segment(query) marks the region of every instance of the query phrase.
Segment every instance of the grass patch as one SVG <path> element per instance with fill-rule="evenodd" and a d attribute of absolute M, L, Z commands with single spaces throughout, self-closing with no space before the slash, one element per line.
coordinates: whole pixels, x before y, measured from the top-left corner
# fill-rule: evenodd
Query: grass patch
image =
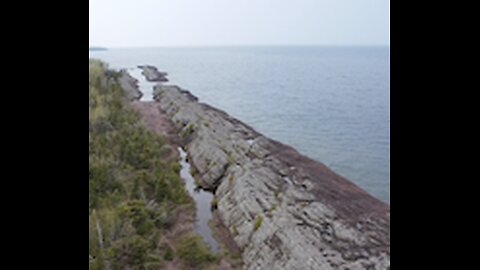
<path fill-rule="evenodd" d="M 187 138 L 191 136 L 195 131 L 195 127 L 192 123 L 188 125 L 186 129 L 184 129 L 181 135 L 182 138 Z"/>
<path fill-rule="evenodd" d="M 257 231 L 261 226 L 263 221 L 263 217 L 259 215 L 259 216 L 256 217 L 254 225 L 254 231 Z"/>

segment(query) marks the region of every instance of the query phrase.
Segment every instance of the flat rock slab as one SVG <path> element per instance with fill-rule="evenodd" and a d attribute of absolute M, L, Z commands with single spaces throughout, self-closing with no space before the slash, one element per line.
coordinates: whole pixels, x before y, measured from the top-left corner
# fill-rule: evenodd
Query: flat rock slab
<path fill-rule="evenodd" d="M 137 67 L 141 69 L 142 69 L 142 73 L 145 77 L 147 81 L 154 82 L 167 82 L 168 80 L 166 77 L 168 74 L 165 72 L 158 71 L 158 69 L 156 67 L 148 65 L 141 65 Z"/>

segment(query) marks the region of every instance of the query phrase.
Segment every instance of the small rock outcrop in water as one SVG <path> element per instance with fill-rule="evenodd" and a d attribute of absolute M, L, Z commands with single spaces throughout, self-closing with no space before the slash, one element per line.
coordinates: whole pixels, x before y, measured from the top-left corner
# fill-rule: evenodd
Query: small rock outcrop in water
<path fill-rule="evenodd" d="M 217 203 L 217 213 L 241 250 L 245 269 L 388 269 L 390 265 L 390 206 L 373 197 L 346 179 L 338 175 L 322 164 L 300 154 L 292 148 L 263 136 L 245 124 L 223 112 L 205 104 L 199 103 L 196 97 L 176 86 L 157 85 L 154 92 L 155 98 L 161 108 L 181 131 L 179 135 L 188 139 L 187 150 L 192 163 L 196 168 L 201 178 L 203 187 L 214 191 Z"/>
<path fill-rule="evenodd" d="M 166 72 L 160 72 L 156 67 L 147 65 L 142 65 L 144 66 L 138 66 L 138 68 L 142 69 L 142 73 L 145 77 L 147 81 L 154 82 L 166 82 L 169 80 L 165 77 L 168 75 Z"/>

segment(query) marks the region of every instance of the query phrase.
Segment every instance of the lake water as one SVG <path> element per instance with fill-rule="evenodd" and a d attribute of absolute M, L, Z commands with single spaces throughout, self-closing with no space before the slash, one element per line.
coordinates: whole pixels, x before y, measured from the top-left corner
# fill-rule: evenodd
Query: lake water
<path fill-rule="evenodd" d="M 90 52 L 91 57 L 102 59 L 115 68 L 132 68 L 142 64 L 149 64 L 169 73 L 169 82 L 189 90 L 203 102 L 210 104 L 223 110 L 246 123 L 265 135 L 294 147 L 300 152 L 325 164 L 378 198 L 389 203 L 390 197 L 390 68 L 389 47 L 212 47 L 186 48 L 122 48 Z"/>

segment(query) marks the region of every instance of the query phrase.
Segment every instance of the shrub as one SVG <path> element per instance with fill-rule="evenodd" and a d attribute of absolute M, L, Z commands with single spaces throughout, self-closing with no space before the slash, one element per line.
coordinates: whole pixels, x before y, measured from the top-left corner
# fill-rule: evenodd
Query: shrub
<path fill-rule="evenodd" d="M 149 248 L 148 242 L 140 236 L 134 235 L 135 236 L 119 239 L 121 240 L 116 241 L 110 250 L 111 259 L 114 264 L 114 268 L 119 269 L 123 269 L 124 266 L 140 266 L 147 262 L 147 256 Z"/>
<path fill-rule="evenodd" d="M 179 174 L 182 168 L 180 164 L 176 163 L 174 164 L 172 165 L 174 166 L 172 166 L 175 173 L 178 174 Z"/>
<path fill-rule="evenodd" d="M 192 176 L 196 176 L 198 173 L 198 171 L 196 167 L 195 166 L 191 166 L 190 169 L 190 173 Z"/>
<path fill-rule="evenodd" d="M 186 129 L 184 129 L 181 135 L 184 138 L 186 138 L 192 135 L 195 131 L 195 126 L 193 124 L 189 124 Z"/>
<path fill-rule="evenodd" d="M 262 216 L 257 216 L 254 224 L 254 231 L 256 231 L 261 227 L 263 220 Z"/>
<path fill-rule="evenodd" d="M 195 129 L 194 125 L 193 124 L 189 124 L 188 128 L 187 129 L 187 135 L 190 135 L 194 133 Z"/>
<path fill-rule="evenodd" d="M 174 257 L 174 256 L 173 252 L 171 248 L 167 246 L 165 253 L 163 258 L 168 261 L 172 261 Z"/>
<path fill-rule="evenodd" d="M 188 235 L 182 238 L 178 244 L 177 251 L 178 256 L 188 265 L 194 267 L 201 267 L 209 263 L 216 261 L 216 256 L 213 255 L 205 244 L 200 236 L 196 235 Z"/>

